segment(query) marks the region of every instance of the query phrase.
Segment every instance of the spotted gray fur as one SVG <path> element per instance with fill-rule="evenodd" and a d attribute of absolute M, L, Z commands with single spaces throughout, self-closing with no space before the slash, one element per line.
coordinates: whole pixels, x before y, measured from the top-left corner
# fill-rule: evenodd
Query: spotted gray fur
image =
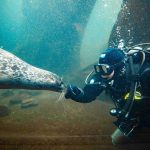
<path fill-rule="evenodd" d="M 58 91 L 62 90 L 63 86 L 63 84 L 61 78 L 55 74 L 51 72 L 38 68 L 35 67 L 25 62 L 19 58 L 12 54 L 0 48 L 0 88 L 14 88 L 33 89 L 38 89 Z"/>

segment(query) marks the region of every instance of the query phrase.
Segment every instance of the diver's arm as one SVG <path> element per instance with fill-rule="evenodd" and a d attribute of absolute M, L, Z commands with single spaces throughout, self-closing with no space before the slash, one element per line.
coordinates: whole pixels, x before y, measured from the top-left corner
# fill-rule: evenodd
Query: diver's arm
<path fill-rule="evenodd" d="M 68 85 L 66 94 L 65 95 L 65 96 L 67 99 L 70 98 L 75 101 L 77 102 L 84 103 L 88 103 L 95 100 L 98 95 L 104 90 L 104 87 L 99 85 L 93 84 L 88 84 L 82 89 L 72 85 Z"/>

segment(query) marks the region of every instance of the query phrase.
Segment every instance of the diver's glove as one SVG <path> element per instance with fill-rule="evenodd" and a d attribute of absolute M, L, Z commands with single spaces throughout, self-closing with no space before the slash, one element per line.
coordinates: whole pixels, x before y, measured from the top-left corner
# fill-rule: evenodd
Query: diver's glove
<path fill-rule="evenodd" d="M 72 98 L 70 99 L 76 99 L 78 96 L 79 95 L 82 93 L 81 89 L 80 89 L 77 87 L 70 84 L 67 85 L 67 90 L 65 96 L 66 99 Z"/>

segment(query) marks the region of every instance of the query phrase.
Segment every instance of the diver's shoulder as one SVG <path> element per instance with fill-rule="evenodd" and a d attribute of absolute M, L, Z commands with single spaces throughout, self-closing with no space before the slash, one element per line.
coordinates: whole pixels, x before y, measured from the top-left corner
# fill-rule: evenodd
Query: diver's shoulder
<path fill-rule="evenodd" d="M 89 85 L 90 84 L 96 83 L 102 81 L 102 79 L 100 75 L 99 74 L 96 74 L 92 75 L 89 81 Z"/>

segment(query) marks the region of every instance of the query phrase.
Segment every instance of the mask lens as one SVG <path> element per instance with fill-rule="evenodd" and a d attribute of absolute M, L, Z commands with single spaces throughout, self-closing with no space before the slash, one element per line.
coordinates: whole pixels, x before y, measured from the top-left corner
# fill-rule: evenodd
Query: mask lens
<path fill-rule="evenodd" d="M 97 64 L 99 65 L 94 65 L 94 68 L 96 73 L 100 73 L 106 75 L 104 74 L 109 74 L 111 70 L 110 66 L 106 64 Z"/>
<path fill-rule="evenodd" d="M 99 65 L 95 65 L 94 68 L 96 73 L 100 73 L 101 71 L 101 67 L 100 69 Z"/>

